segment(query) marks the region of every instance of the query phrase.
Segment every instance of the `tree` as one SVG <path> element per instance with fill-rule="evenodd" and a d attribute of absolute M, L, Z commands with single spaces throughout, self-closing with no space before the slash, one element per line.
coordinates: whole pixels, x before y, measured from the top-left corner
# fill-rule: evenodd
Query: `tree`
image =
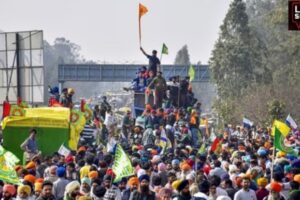
<path fill-rule="evenodd" d="M 61 38 L 56 38 L 53 45 L 51 45 L 46 41 L 44 41 L 44 69 L 45 73 L 44 82 L 45 88 L 44 92 L 45 102 L 48 98 L 48 85 L 53 86 L 57 86 L 58 84 L 58 65 L 61 64 L 68 64 L 91 63 L 95 63 L 95 62 L 87 60 L 86 61 L 82 55 L 80 55 L 80 46 L 68 40 L 63 37 L 59 37 Z"/>
<path fill-rule="evenodd" d="M 255 68 L 260 68 L 261 64 L 260 54 L 256 50 L 255 46 L 259 45 L 259 40 L 253 37 L 248 24 L 248 16 L 247 16 L 245 3 L 241 0 L 234 0 L 231 4 L 229 10 L 224 19 L 220 35 L 216 43 L 209 62 L 212 72 L 213 78 L 217 84 L 218 94 L 222 97 L 238 96 L 242 95 L 243 90 L 247 88 L 252 82 L 259 80 L 254 72 L 255 72 Z"/>
<path fill-rule="evenodd" d="M 187 45 L 184 45 L 177 53 L 174 63 L 176 65 L 189 65 L 191 64 L 190 59 L 189 52 L 188 54 L 188 49 Z"/>

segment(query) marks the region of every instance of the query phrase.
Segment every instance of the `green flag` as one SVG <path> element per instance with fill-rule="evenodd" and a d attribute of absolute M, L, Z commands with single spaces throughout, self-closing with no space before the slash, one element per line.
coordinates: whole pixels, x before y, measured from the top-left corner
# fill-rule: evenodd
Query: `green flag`
<path fill-rule="evenodd" d="M 168 47 L 164 44 L 166 43 L 163 43 L 162 50 L 162 52 L 160 53 L 168 55 Z"/>
<path fill-rule="evenodd" d="M 193 66 L 191 64 L 189 68 L 188 74 L 190 78 L 190 82 L 192 82 L 195 78 L 195 70 Z"/>
<path fill-rule="evenodd" d="M 275 128 L 275 133 L 274 144 L 275 148 L 288 154 L 294 155 L 297 156 L 297 154 L 294 150 L 293 148 L 289 147 L 284 144 L 284 137 L 283 135 L 277 127 L 273 127 Z"/>
<path fill-rule="evenodd" d="M 134 175 L 134 170 L 132 166 L 131 162 L 127 155 L 119 144 L 118 143 L 116 148 L 115 155 L 114 164 L 112 167 L 113 172 L 116 174 L 116 179 L 115 177 L 114 182 L 116 182 L 120 181 L 123 177 L 127 177 L 133 175 Z"/>
<path fill-rule="evenodd" d="M 198 154 L 204 154 L 206 149 L 206 148 L 204 141 L 198 151 Z"/>
<path fill-rule="evenodd" d="M 17 162 L 18 164 L 19 160 L 15 155 L 10 152 L 5 150 L 1 145 L 0 148 L 0 180 L 2 180 L 6 182 L 19 185 L 21 183 L 14 168 L 16 164 Z"/>

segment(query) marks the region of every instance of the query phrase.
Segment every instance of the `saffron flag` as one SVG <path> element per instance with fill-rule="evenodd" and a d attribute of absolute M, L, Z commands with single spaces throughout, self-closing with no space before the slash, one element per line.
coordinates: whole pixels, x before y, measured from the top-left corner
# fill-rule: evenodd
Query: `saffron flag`
<path fill-rule="evenodd" d="M 127 177 L 133 175 L 134 175 L 134 170 L 132 166 L 131 162 L 129 158 L 122 148 L 118 143 L 117 145 L 115 155 L 114 165 L 112 167 L 113 172 L 117 175 L 116 176 L 114 180 L 114 182 L 119 182 L 123 177 Z"/>
<path fill-rule="evenodd" d="M 275 148 L 288 154 L 292 155 L 297 156 L 297 154 L 292 147 L 289 147 L 284 144 L 284 138 L 285 138 L 284 136 L 276 126 L 274 128 L 275 132 L 275 136 L 274 143 Z"/>
<path fill-rule="evenodd" d="M 279 130 L 281 134 L 285 137 L 289 134 L 290 130 L 290 128 L 285 123 L 278 120 L 275 120 L 273 124 L 272 131 L 271 135 L 274 136 L 275 136 L 275 127 Z"/>
<path fill-rule="evenodd" d="M 148 11 L 148 10 L 144 5 L 140 4 L 139 5 L 139 37 L 140 47 L 141 45 L 141 17 L 147 13 Z"/>
<path fill-rule="evenodd" d="M 18 177 L 14 168 L 16 164 L 17 162 L 18 164 L 19 160 L 15 155 L 10 152 L 5 150 L 1 145 L 0 147 L 0 180 L 2 180 L 6 182 L 19 185 L 21 183 Z"/>
<path fill-rule="evenodd" d="M 191 64 L 189 68 L 188 74 L 190 78 L 190 82 L 192 82 L 195 78 L 195 70 L 193 66 Z"/>
<path fill-rule="evenodd" d="M 165 54 L 168 55 L 168 47 L 164 44 L 166 43 L 163 43 L 162 50 L 161 54 Z"/>
<path fill-rule="evenodd" d="M 289 127 L 293 129 L 297 129 L 297 125 L 293 118 L 289 115 L 291 114 L 289 114 L 286 119 L 286 123 Z"/>

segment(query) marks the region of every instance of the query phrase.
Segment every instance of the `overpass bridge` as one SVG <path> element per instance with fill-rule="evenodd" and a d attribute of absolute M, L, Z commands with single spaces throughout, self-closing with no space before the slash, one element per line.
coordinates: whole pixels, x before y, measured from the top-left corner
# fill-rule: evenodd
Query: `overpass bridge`
<path fill-rule="evenodd" d="M 119 93 L 123 87 L 128 87 L 132 79 L 136 77 L 136 73 L 142 65 L 113 64 L 63 64 L 58 66 L 58 80 L 60 84 L 60 88 L 67 87 L 71 87 L 75 89 L 75 100 L 82 98 L 96 97 L 108 92 Z M 209 111 L 211 107 L 213 99 L 216 95 L 216 89 L 214 84 L 210 80 L 209 65 L 194 65 L 195 73 L 195 79 L 192 83 L 195 96 L 198 100 L 202 102 L 204 111 Z M 163 76 L 168 80 L 171 76 L 179 76 L 184 77 L 188 75 L 189 66 L 175 65 L 162 65 Z"/>
<path fill-rule="evenodd" d="M 59 82 L 72 81 L 86 81 L 109 82 L 131 82 L 132 79 L 136 77 L 136 73 L 139 68 L 144 65 L 129 65 L 121 64 L 123 65 L 105 64 L 64 64 L 58 66 L 58 78 Z M 178 76 L 184 77 L 188 75 L 189 66 L 179 65 L 162 65 L 163 76 L 167 79 L 170 77 L 180 75 Z M 194 82 L 209 82 L 209 70 L 208 65 L 194 65 L 195 73 L 195 78 Z"/>

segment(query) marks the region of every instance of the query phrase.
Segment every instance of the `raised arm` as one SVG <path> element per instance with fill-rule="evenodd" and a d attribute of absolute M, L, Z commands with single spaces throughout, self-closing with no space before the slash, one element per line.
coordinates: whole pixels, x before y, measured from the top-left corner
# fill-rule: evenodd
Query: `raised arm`
<path fill-rule="evenodd" d="M 140 49 L 145 56 L 149 56 L 148 55 L 141 46 Z"/>

